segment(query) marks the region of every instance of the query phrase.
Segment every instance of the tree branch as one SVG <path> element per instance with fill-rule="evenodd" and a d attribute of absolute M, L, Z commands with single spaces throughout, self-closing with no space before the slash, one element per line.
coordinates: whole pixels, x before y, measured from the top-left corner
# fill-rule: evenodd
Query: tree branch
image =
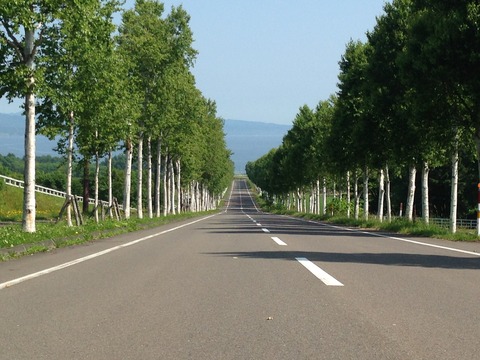
<path fill-rule="evenodd" d="M 46 27 L 44 27 L 42 28 L 42 23 L 40 23 L 37 28 L 39 28 L 37 29 L 43 28 L 40 30 L 38 40 L 34 42 L 34 46 L 32 52 L 32 56 L 35 57 L 38 47 L 41 46 L 41 45 L 43 41 L 43 37 L 46 29 Z"/>
<path fill-rule="evenodd" d="M 0 32 L 0 37 L 4 39 L 7 43 L 7 44 L 13 48 L 19 57 L 21 59 L 25 60 L 23 56 L 23 49 L 20 43 L 10 30 L 8 26 L 8 22 L 6 22 L 2 17 L 1 22 L 8 36 L 8 37 L 2 32 Z"/>

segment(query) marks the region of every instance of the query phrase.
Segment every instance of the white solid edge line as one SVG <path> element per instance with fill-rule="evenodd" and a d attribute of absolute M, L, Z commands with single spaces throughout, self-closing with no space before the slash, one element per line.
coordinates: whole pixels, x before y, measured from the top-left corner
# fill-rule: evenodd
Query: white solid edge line
<path fill-rule="evenodd" d="M 283 246 L 287 246 L 287 244 L 277 237 L 271 237 L 271 239 L 279 245 Z"/>
<path fill-rule="evenodd" d="M 449 247 L 438 245 L 421 242 L 418 241 L 401 238 L 378 234 L 367 232 L 361 232 L 363 233 L 376 236 L 404 242 L 420 245 L 451 251 L 461 253 L 472 255 L 474 255 L 478 257 L 480 257 L 480 253 L 464 250 Z"/>
<path fill-rule="evenodd" d="M 286 215 L 285 217 L 299 220 L 323 226 L 345 230 L 353 232 L 356 232 L 378 237 L 380 237 L 403 242 L 410 243 L 418 245 L 446 250 L 475 256 L 480 257 L 480 253 L 445 246 L 432 244 L 413 240 L 381 234 L 374 233 L 340 226 L 328 224 L 310 220 L 306 220 L 298 218 L 291 217 Z"/>
<path fill-rule="evenodd" d="M 331 286 L 344 286 L 344 284 L 343 284 L 330 275 L 313 263 L 306 258 L 302 257 L 296 257 L 295 259 L 306 268 L 326 285 Z"/>
<path fill-rule="evenodd" d="M 4 289 L 41 276 L 66 268 L 92 259 L 112 252 L 144 241 L 179 229 L 193 224 L 210 218 L 218 214 L 214 214 L 173 228 L 162 231 L 158 233 L 143 237 L 133 241 L 117 246 L 68 262 L 40 271 L 15 279 L 2 283 L 0 283 L 0 290 Z"/>

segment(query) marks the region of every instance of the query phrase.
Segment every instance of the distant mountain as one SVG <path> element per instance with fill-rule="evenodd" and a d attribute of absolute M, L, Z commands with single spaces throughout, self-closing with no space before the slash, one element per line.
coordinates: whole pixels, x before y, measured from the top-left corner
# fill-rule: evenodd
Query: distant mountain
<path fill-rule="evenodd" d="M 281 145 L 284 136 L 292 126 L 268 123 L 237 120 L 225 120 L 224 131 L 225 129 L 227 147 L 233 152 L 232 159 L 235 164 L 235 173 L 245 173 L 245 166 L 248 161 L 253 161 L 267 153 L 272 149 Z"/>
<path fill-rule="evenodd" d="M 237 120 L 225 120 L 225 129 L 227 147 L 233 152 L 232 159 L 235 164 L 235 173 L 244 173 L 246 163 L 257 159 L 282 143 L 283 136 L 287 133 L 291 126 L 268 123 Z M 5 155 L 11 153 L 18 157 L 24 157 L 24 138 L 25 120 L 23 114 L 6 114 L 0 113 L 0 154 Z M 58 155 L 52 150 L 56 147 L 56 142 L 52 141 L 41 135 L 37 135 L 36 142 L 36 155 Z"/>
<path fill-rule="evenodd" d="M 24 147 L 25 117 L 21 114 L 6 114 L 0 113 L 0 154 L 5 155 L 11 153 L 18 157 L 22 158 L 25 154 Z M 52 150 L 56 146 L 56 142 L 50 140 L 42 135 L 36 135 L 36 154 L 40 156 L 43 155 L 58 155 Z"/>

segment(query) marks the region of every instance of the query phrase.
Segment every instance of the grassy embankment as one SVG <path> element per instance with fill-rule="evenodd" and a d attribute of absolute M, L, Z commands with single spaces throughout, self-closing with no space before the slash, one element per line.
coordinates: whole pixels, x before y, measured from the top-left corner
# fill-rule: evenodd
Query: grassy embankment
<path fill-rule="evenodd" d="M 65 220 L 55 223 L 64 202 L 64 199 L 37 193 L 37 224 L 35 233 L 26 233 L 22 231 L 20 223 L 22 216 L 23 189 L 0 184 L 0 222 L 13 222 L 0 227 L 0 250 L 13 249 L 0 256 L 0 261 L 26 254 L 47 251 L 53 247 L 65 247 L 111 236 L 157 226 L 189 218 L 201 216 L 208 213 L 186 213 L 151 219 L 138 219 L 134 217 L 128 220 L 105 220 L 97 224 L 91 219 L 86 219 L 86 225 L 68 227 Z M 24 245 L 29 244 L 24 251 L 17 249 L 18 245 Z"/>

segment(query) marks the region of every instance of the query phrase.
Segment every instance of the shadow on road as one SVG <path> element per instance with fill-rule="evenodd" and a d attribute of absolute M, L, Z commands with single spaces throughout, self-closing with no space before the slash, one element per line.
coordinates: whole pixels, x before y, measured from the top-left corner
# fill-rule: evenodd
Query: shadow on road
<path fill-rule="evenodd" d="M 406 266 L 432 268 L 461 269 L 476 270 L 480 269 L 480 258 L 476 257 L 459 257 L 436 255 L 408 254 L 396 253 L 343 253 L 321 252 L 278 251 L 255 251 L 251 252 L 230 252 L 204 253 L 208 255 L 243 258 L 258 259 L 281 260 L 294 260 L 298 257 L 305 257 L 312 261 L 342 263 L 357 263 L 392 266 Z"/>

